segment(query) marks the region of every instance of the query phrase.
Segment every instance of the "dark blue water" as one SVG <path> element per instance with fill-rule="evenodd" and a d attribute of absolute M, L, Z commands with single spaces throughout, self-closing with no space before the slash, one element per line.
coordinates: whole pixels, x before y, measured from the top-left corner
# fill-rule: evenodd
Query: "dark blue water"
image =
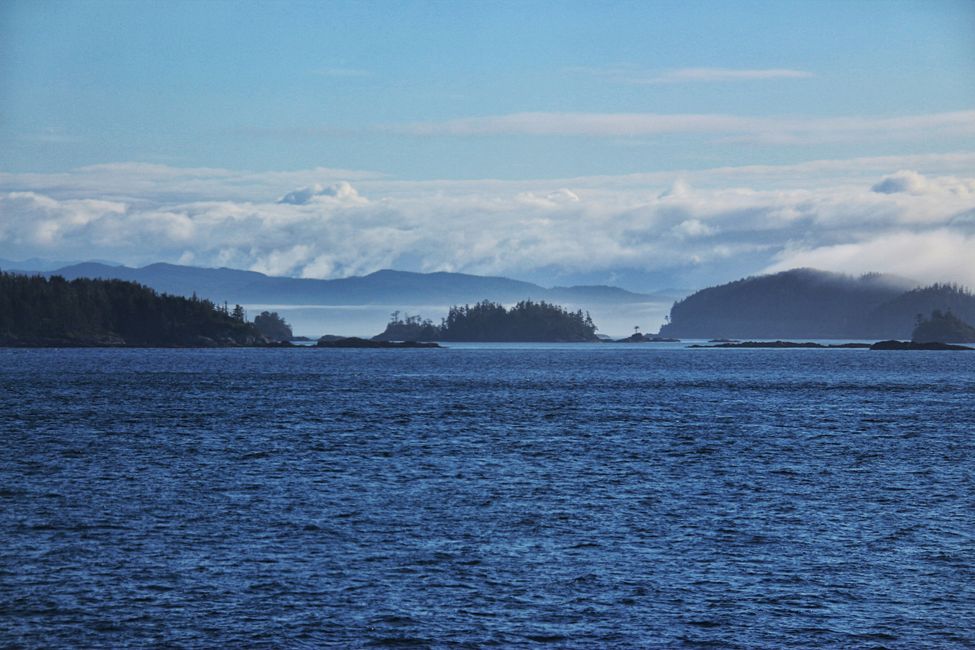
<path fill-rule="evenodd" d="M 974 647 L 975 626 L 975 354 L 820 350 L 675 350 L 580 346 L 558 349 L 337 350 L 0 350 L 0 646 L 413 647 Z"/>

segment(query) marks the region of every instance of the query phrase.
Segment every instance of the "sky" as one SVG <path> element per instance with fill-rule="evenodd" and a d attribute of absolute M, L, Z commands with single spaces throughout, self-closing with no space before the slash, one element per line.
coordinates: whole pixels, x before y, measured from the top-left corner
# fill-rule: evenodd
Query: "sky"
<path fill-rule="evenodd" d="M 0 5 L 0 259 L 102 260 L 138 266 L 158 261 L 241 268 L 297 277 L 344 277 L 387 268 L 505 275 L 546 284 L 609 283 L 640 291 L 693 289 L 750 275 L 806 265 L 845 273 L 890 272 L 924 281 L 975 283 L 975 7 L 971 1 L 581 2 L 89 2 L 8 0 Z"/>

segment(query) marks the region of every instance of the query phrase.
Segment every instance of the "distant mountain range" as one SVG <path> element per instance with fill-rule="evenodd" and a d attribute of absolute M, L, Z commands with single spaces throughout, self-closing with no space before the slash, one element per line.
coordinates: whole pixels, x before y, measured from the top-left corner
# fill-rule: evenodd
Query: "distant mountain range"
<path fill-rule="evenodd" d="M 435 319 L 450 305 L 470 304 L 486 300 L 509 304 L 530 299 L 590 310 L 601 331 L 623 332 L 657 315 L 658 323 L 671 303 L 669 321 L 660 328 L 660 336 L 688 339 L 716 338 L 865 339 L 909 338 L 920 314 L 928 317 L 934 310 L 949 311 L 967 323 L 975 323 L 975 295 L 959 286 L 940 284 L 920 288 L 913 280 L 891 275 L 872 274 L 856 277 L 810 269 L 796 269 L 771 275 L 751 277 L 704 289 L 676 302 L 674 292 L 636 293 L 612 286 L 596 285 L 545 288 L 537 284 L 507 278 L 454 273 L 423 273 L 383 270 L 363 276 L 329 280 L 276 277 L 250 271 L 221 268 L 205 268 L 159 263 L 137 268 L 94 262 L 85 262 L 47 271 L 19 269 L 24 272 L 75 278 L 98 278 L 134 281 L 166 294 L 189 297 L 195 294 L 218 303 L 275 306 L 303 335 L 339 330 L 351 333 L 378 331 L 388 319 L 389 310 L 418 311 Z"/>
<path fill-rule="evenodd" d="M 85 262 L 42 273 L 47 276 L 59 275 L 71 280 L 80 277 L 127 280 L 144 284 L 160 292 L 188 297 L 194 294 L 219 302 L 250 304 L 315 305 L 393 305 L 458 304 L 489 300 L 508 303 L 529 299 L 577 305 L 590 305 L 660 302 L 670 295 L 633 293 L 617 287 L 597 285 L 545 288 L 535 284 L 506 278 L 442 272 L 424 273 L 382 270 L 363 276 L 329 280 L 276 277 L 256 272 L 222 268 L 205 268 L 159 263 L 137 268 Z"/>
<path fill-rule="evenodd" d="M 938 284 L 922 288 L 909 279 L 877 273 L 854 277 L 811 269 L 795 269 L 775 274 L 748 278 L 699 291 L 675 303 L 671 310 L 668 323 L 660 329 L 660 335 L 680 338 L 845 339 L 909 339 L 920 315 L 929 316 L 934 310 L 949 311 L 968 323 L 975 322 L 975 295 L 958 285 Z"/>
<path fill-rule="evenodd" d="M 18 261 L 14 261 L 0 258 L 0 269 L 7 271 L 14 270 L 18 272 L 38 272 L 49 271 L 78 263 L 75 261 L 64 261 L 44 259 L 36 257 Z M 102 262 L 107 264 L 112 264 L 109 262 Z M 96 261 L 101 262 L 101 260 Z"/>

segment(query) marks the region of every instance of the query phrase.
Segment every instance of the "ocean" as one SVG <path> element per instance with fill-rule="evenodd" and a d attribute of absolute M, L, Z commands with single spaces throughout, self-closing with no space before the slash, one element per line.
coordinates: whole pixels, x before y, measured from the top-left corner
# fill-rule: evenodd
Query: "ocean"
<path fill-rule="evenodd" d="M 665 648 L 975 647 L 975 353 L 838 350 L 717 350 L 677 346 L 582 344 L 578 345 L 460 345 L 438 350 L 244 349 L 196 350 L 84 349 L 0 350 L 0 646 L 10 647 Z"/>

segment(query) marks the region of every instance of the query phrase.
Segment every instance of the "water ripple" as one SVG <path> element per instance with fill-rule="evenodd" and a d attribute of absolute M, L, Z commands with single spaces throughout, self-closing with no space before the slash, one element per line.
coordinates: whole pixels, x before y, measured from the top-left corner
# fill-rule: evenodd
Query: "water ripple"
<path fill-rule="evenodd" d="M 1 350 L 0 359 L 0 645 L 35 647 L 305 647 L 476 648 L 487 647 L 896 648 L 975 647 L 975 360 L 965 355 L 823 351 L 612 350 L 581 345 L 571 349 L 327 350 Z"/>

